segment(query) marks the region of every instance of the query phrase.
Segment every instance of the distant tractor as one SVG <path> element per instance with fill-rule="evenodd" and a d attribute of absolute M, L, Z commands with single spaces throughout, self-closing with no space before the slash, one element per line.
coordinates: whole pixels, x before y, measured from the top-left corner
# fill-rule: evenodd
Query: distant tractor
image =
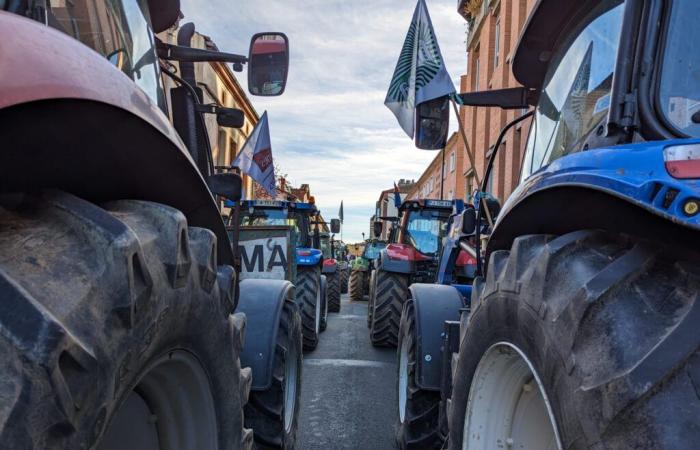
<path fill-rule="evenodd" d="M 338 261 L 338 265 L 340 273 L 340 290 L 341 294 L 348 294 L 348 282 L 350 274 L 350 265 L 347 260 L 348 254 L 347 247 L 342 241 L 336 240 L 334 244 L 336 258 Z"/>
<path fill-rule="evenodd" d="M 320 246 L 324 257 L 323 261 L 322 272 L 325 276 L 327 280 L 327 290 L 326 297 L 327 307 L 329 312 L 340 312 L 341 282 L 341 271 L 339 262 L 336 258 L 334 241 L 332 235 L 327 232 L 320 232 Z"/>
<path fill-rule="evenodd" d="M 361 255 L 352 260 L 350 266 L 350 274 L 348 283 L 349 295 L 351 301 L 362 301 L 365 295 L 369 295 L 370 275 L 375 266 L 376 260 L 379 256 L 380 251 L 386 246 L 386 242 L 375 240 L 367 240 L 364 245 L 364 249 Z"/>
<path fill-rule="evenodd" d="M 398 371 L 399 448 L 404 449 L 609 449 L 669 450 L 697 448 L 700 441 L 700 270 L 700 53 L 698 49 L 700 1 L 542 0 L 536 3 L 511 57 L 512 76 L 522 87 L 459 94 L 461 104 L 530 111 L 509 121 L 496 141 L 473 205 L 464 211 L 458 241 L 475 246 L 476 276 L 471 287 L 458 280 L 412 284 L 402 316 Z M 494 162 L 500 160 L 506 131 L 532 117 L 519 185 L 499 211 L 486 201 Z M 426 119 L 432 129 L 449 128 Z"/>

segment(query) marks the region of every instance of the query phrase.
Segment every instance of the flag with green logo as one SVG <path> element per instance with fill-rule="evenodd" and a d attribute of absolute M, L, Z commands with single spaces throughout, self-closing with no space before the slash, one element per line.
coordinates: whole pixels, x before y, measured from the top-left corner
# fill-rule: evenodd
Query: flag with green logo
<path fill-rule="evenodd" d="M 446 69 L 433 28 L 429 14 L 424 0 L 418 0 L 408 32 L 396 66 L 386 98 L 384 103 L 394 114 L 403 130 L 413 139 L 414 134 L 415 108 L 420 103 L 454 93 L 455 89 Z"/>

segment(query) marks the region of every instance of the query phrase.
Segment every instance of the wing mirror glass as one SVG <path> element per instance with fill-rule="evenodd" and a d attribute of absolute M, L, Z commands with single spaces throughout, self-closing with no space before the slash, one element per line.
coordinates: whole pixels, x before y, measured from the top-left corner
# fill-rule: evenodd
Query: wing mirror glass
<path fill-rule="evenodd" d="M 240 201 L 242 194 L 242 181 L 241 176 L 235 173 L 230 172 L 228 173 L 221 173 L 212 175 L 207 178 L 207 183 L 213 194 L 218 195 L 235 202 Z"/>
<path fill-rule="evenodd" d="M 338 219 L 331 219 L 330 225 L 331 233 L 338 234 L 336 233 L 340 233 L 340 220 Z"/>
<path fill-rule="evenodd" d="M 447 142 L 449 123 L 449 100 L 446 96 L 424 102 L 419 104 L 416 109 L 415 128 L 415 134 L 414 139 L 416 147 L 420 149 L 431 150 L 443 149 Z"/>
<path fill-rule="evenodd" d="M 271 32 L 255 34 L 251 40 L 248 61 L 248 89 L 251 94 L 261 96 L 279 96 L 285 91 L 289 65 L 289 48 L 287 36 L 282 33 Z"/>
<path fill-rule="evenodd" d="M 383 228 L 383 222 L 379 221 L 375 221 L 373 224 L 373 234 L 375 238 L 379 238 L 382 232 Z"/>
<path fill-rule="evenodd" d="M 474 208 L 466 208 L 462 213 L 462 233 L 466 235 L 470 235 L 475 233 L 476 229 L 476 213 Z"/>

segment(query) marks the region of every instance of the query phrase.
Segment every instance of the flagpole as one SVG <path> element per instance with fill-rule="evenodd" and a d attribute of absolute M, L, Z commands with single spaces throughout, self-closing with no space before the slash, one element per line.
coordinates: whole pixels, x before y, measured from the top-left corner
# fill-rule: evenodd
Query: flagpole
<path fill-rule="evenodd" d="M 471 152 L 461 120 L 457 107 L 456 102 L 452 99 L 450 99 L 457 119 L 458 127 L 461 136 L 465 146 L 465 150 L 470 162 L 474 175 L 477 186 L 481 186 L 481 182 L 475 165 L 474 157 Z"/>
<path fill-rule="evenodd" d="M 444 146 L 441 152 L 442 154 L 441 175 L 440 173 L 441 181 L 440 200 L 443 200 L 444 189 L 445 169 L 444 164 L 445 166 L 445 148 Z"/>

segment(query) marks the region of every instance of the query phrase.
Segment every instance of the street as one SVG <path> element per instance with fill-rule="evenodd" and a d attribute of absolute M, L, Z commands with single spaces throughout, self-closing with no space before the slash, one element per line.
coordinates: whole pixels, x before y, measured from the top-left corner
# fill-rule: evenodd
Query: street
<path fill-rule="evenodd" d="M 347 294 L 343 294 L 340 314 L 329 313 L 327 327 L 316 350 L 304 355 L 298 447 L 305 450 L 324 449 L 345 449 L 384 450 L 394 448 L 393 427 L 396 417 L 395 385 L 396 371 L 394 349 L 378 349 L 371 346 L 366 322 L 367 302 L 350 302 Z"/>

